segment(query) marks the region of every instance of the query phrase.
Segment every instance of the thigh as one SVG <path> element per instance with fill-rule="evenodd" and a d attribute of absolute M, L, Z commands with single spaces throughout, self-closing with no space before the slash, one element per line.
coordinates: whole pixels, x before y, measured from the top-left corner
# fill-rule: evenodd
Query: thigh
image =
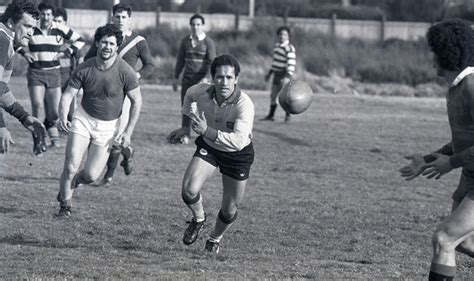
<path fill-rule="evenodd" d="M 39 104 L 44 104 L 45 94 L 46 90 L 44 86 L 42 85 L 32 85 L 28 86 L 30 97 L 32 105 Z"/>
<path fill-rule="evenodd" d="M 468 237 L 474 234 L 474 191 L 470 191 L 465 197 L 457 206 L 454 205 L 455 208 L 451 214 L 441 224 L 438 230 L 442 231 L 447 234 L 450 240 L 457 245 L 463 241 Z"/>
<path fill-rule="evenodd" d="M 102 146 L 91 143 L 89 147 L 89 150 L 86 162 L 84 166 L 84 169 L 88 175 L 89 174 L 94 175 L 94 174 L 102 172 L 105 166 L 109 156 L 109 147 L 107 146 Z"/>
<path fill-rule="evenodd" d="M 61 96 L 61 90 L 58 86 L 54 88 L 48 88 L 46 89 L 45 98 L 45 103 L 47 107 L 47 112 L 52 113 L 56 113 L 58 112 Z"/>
<path fill-rule="evenodd" d="M 87 150 L 90 142 L 90 139 L 81 135 L 73 133 L 69 133 L 66 147 L 65 166 L 73 169 L 75 172 L 79 168 L 84 154 Z"/>
<path fill-rule="evenodd" d="M 198 157 L 194 156 L 191 161 L 186 170 L 183 180 L 183 184 L 182 189 L 194 194 L 199 192 L 207 179 L 211 177 L 216 169 L 216 167 L 208 162 Z"/>
<path fill-rule="evenodd" d="M 222 178 L 223 184 L 223 195 L 222 204 L 221 208 L 224 210 L 233 209 L 237 208 L 244 196 L 245 191 L 247 182 L 247 180 L 240 181 L 232 178 L 224 174 Z"/>
<path fill-rule="evenodd" d="M 282 88 L 281 83 L 277 83 L 279 84 L 272 84 L 271 94 L 271 98 L 272 100 L 276 100 L 277 97 L 281 89 Z"/>

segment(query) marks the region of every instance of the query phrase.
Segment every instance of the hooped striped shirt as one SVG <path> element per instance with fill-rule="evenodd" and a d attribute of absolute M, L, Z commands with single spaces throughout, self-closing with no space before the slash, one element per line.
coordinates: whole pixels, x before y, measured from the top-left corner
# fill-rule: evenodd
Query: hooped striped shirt
<path fill-rule="evenodd" d="M 273 60 L 271 66 L 271 71 L 279 73 L 285 73 L 285 77 L 286 76 L 292 77 L 294 75 L 296 67 L 296 52 L 295 47 L 288 41 L 281 43 L 276 43 L 274 48 L 273 55 Z"/>
<path fill-rule="evenodd" d="M 81 36 L 66 25 L 60 24 L 53 22 L 45 34 L 37 27 L 35 27 L 28 46 L 29 52 L 33 57 L 33 62 L 29 64 L 31 68 L 40 69 L 51 69 L 60 68 L 60 62 L 56 57 L 61 50 L 61 46 L 64 44 L 69 44 L 68 50 L 70 54 L 75 55 L 85 44 L 85 43 Z M 18 53 L 24 55 L 24 49 Z"/>

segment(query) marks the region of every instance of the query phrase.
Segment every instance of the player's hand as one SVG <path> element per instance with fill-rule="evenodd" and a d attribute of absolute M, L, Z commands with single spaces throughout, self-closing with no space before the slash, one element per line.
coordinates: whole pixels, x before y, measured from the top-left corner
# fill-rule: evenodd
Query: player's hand
<path fill-rule="evenodd" d="M 281 81 L 282 85 L 285 85 L 291 81 L 292 80 L 288 77 L 284 77 Z"/>
<path fill-rule="evenodd" d="M 173 91 L 177 91 L 178 90 L 178 86 L 179 82 L 178 79 L 174 79 L 172 87 L 173 87 Z"/>
<path fill-rule="evenodd" d="M 181 138 L 185 136 L 187 131 L 184 127 L 181 127 L 181 128 L 174 130 L 167 136 L 167 140 L 168 142 L 173 144 L 178 143 L 180 142 Z"/>
<path fill-rule="evenodd" d="M 428 179 L 433 178 L 438 179 L 445 174 L 449 173 L 453 168 L 450 163 L 449 156 L 443 154 L 437 153 L 432 153 L 431 155 L 435 157 L 437 159 L 435 161 L 425 164 L 426 168 L 422 175 L 427 176 Z"/>
<path fill-rule="evenodd" d="M 38 119 L 30 115 L 22 122 L 23 126 L 33 133 L 34 137 L 40 139 L 43 143 L 47 143 L 45 141 L 47 132 L 45 127 L 42 122 Z"/>
<path fill-rule="evenodd" d="M 12 138 L 10 133 L 7 128 L 3 127 L 1 128 L 0 129 L 0 154 L 2 154 L 7 153 L 9 148 L 10 144 L 14 144 L 14 142 Z"/>
<path fill-rule="evenodd" d="M 67 118 L 63 119 L 60 119 L 58 125 L 58 129 L 63 132 L 67 132 L 66 133 L 70 131 L 71 126 L 71 122 L 67 120 Z"/>
<path fill-rule="evenodd" d="M 193 130 L 195 132 L 200 135 L 203 135 L 206 131 L 208 127 L 207 125 L 207 121 L 204 114 L 204 110 L 202 113 L 202 117 L 201 117 L 197 114 L 196 113 L 198 112 L 193 112 L 188 116 L 191 118 L 192 122 L 191 127 Z"/>
<path fill-rule="evenodd" d="M 117 142 L 123 146 L 121 147 L 126 147 L 130 146 L 131 142 L 131 135 L 126 132 L 123 132 L 119 137 L 118 135 Z"/>
<path fill-rule="evenodd" d="M 399 171 L 402 177 L 403 177 L 407 180 L 411 180 L 415 178 L 424 172 L 426 168 L 424 159 L 421 154 L 414 154 L 410 155 L 404 156 L 404 158 L 412 161 L 410 164 L 403 167 L 399 169 Z"/>
<path fill-rule="evenodd" d="M 25 52 L 24 57 L 28 62 L 28 63 L 32 63 L 34 62 L 34 58 L 30 53 L 26 53 Z"/>

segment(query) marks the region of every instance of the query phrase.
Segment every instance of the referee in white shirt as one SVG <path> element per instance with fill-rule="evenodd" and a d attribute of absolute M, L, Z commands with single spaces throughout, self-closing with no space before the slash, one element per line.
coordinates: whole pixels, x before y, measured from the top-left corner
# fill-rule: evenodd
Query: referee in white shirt
<path fill-rule="evenodd" d="M 229 55 L 223 55 L 214 59 L 211 65 L 211 73 L 214 84 L 201 83 L 189 88 L 184 100 L 182 127 L 172 132 L 168 137 L 170 141 L 181 138 L 190 127 L 199 135 L 195 142 L 197 148 L 185 173 L 182 186 L 182 197 L 187 206 L 192 210 L 193 217 L 184 234 L 183 241 L 186 245 L 194 243 L 203 227 L 206 220 L 206 215 L 203 208 L 200 191 L 207 179 L 209 179 L 218 167 L 222 174 L 223 186 L 223 197 L 220 210 L 218 214 L 215 226 L 206 243 L 205 250 L 215 253 L 219 252 L 219 243 L 224 233 L 230 227 L 237 217 L 237 209 L 243 197 L 251 165 L 254 159 L 254 153 L 251 139 L 254 117 L 254 106 L 249 96 L 237 87 L 240 66 L 237 60 Z"/>

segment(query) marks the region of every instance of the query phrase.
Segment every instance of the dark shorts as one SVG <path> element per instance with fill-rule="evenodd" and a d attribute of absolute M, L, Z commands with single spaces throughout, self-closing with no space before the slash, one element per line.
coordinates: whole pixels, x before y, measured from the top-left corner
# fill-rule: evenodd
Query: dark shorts
<path fill-rule="evenodd" d="M 27 72 L 27 76 L 28 86 L 44 86 L 48 88 L 54 88 L 61 87 L 61 76 L 59 68 L 57 69 L 47 69 L 49 70 L 36 69 L 29 67 Z"/>
<path fill-rule="evenodd" d="M 62 68 L 60 69 L 61 83 L 61 90 L 63 93 L 66 89 L 68 85 L 69 80 L 71 75 L 71 68 L 69 67 L 67 68 Z"/>
<path fill-rule="evenodd" d="M 273 85 L 277 85 L 281 86 L 282 85 L 282 81 L 286 74 L 286 72 L 274 72 L 273 81 Z"/>
<path fill-rule="evenodd" d="M 252 143 L 251 143 L 241 150 L 234 152 L 225 152 L 217 150 L 211 147 L 205 142 L 200 135 L 195 141 L 197 148 L 193 156 L 198 157 L 216 167 L 218 167 L 221 173 L 239 181 L 247 180 L 249 177 L 250 168 L 254 160 L 254 152 Z"/>
<path fill-rule="evenodd" d="M 457 188 L 452 195 L 452 199 L 456 202 L 460 203 L 470 192 L 473 196 L 474 194 L 474 172 L 468 171 L 467 171 L 463 169 L 462 172 L 459 183 Z"/>

